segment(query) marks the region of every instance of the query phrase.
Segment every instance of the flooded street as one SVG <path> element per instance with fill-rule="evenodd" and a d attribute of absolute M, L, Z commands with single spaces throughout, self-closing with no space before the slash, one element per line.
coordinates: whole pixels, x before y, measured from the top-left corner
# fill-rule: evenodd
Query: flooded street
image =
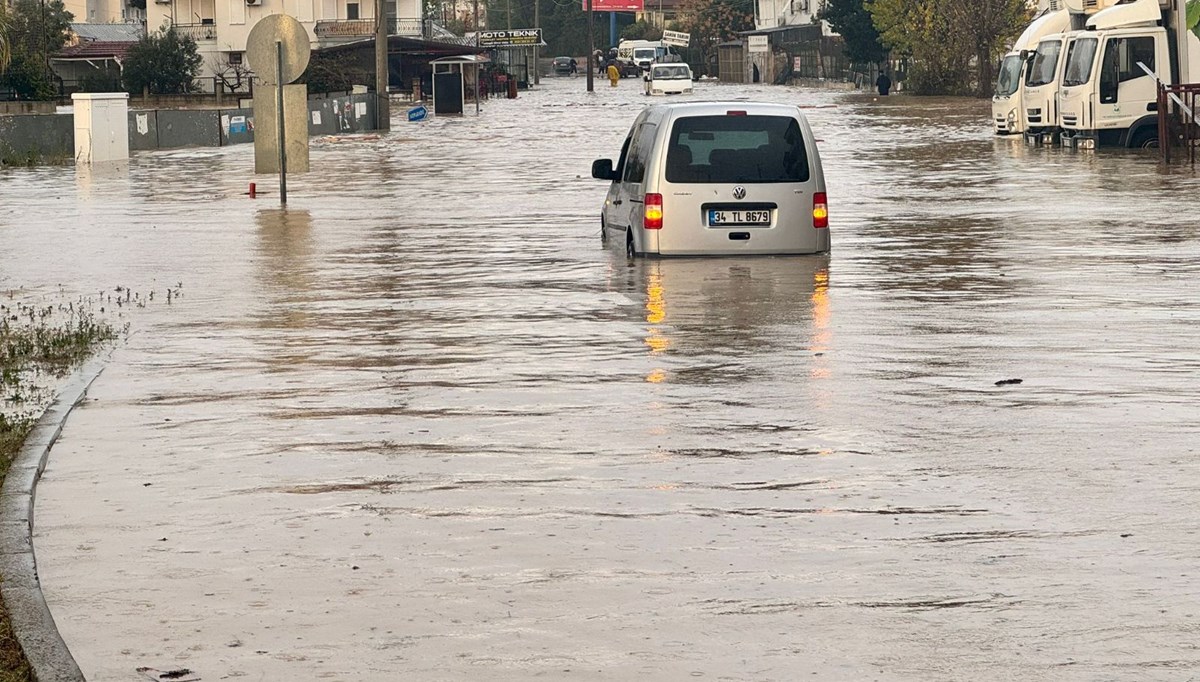
<path fill-rule="evenodd" d="M 797 88 L 698 84 L 695 99 L 746 98 L 804 104 L 820 146 L 829 190 L 832 254 L 820 257 L 631 260 L 600 242 L 599 215 L 606 187 L 588 175 L 593 158 L 615 158 L 631 121 L 648 102 L 633 79 L 586 94 L 583 79 L 546 79 L 539 90 L 485 103 L 483 116 L 394 124 L 391 134 L 312 140 L 312 174 L 288 177 L 288 209 L 279 210 L 275 178 L 253 175 L 252 145 L 137 154 L 127 172 L 78 176 L 72 167 L 0 171 L 0 289 L 115 296 L 118 285 L 153 301 L 120 309 L 132 329 L 65 428 L 38 490 L 34 544 L 46 601 L 88 680 L 141 680 L 135 668 L 190 668 L 204 680 L 1185 680 L 1200 675 L 1200 423 L 1200 267 L 1199 174 L 1188 168 L 1161 169 L 1154 155 L 1034 149 L 990 136 L 987 101 L 874 96 Z"/>

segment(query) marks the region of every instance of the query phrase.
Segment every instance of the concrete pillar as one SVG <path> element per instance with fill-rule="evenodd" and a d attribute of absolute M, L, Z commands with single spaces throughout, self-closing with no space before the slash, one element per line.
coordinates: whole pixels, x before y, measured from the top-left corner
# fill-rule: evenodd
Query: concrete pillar
<path fill-rule="evenodd" d="M 75 160 L 77 165 L 89 165 L 110 161 L 121 161 L 129 159 L 128 93 L 73 93 L 75 146 Z"/>

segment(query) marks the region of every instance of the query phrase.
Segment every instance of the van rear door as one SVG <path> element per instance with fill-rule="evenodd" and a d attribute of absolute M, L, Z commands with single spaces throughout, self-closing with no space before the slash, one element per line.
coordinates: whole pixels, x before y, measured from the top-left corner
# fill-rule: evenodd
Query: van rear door
<path fill-rule="evenodd" d="M 812 253 L 828 249 L 827 230 L 814 229 L 812 217 L 814 192 L 824 191 L 811 130 L 799 115 L 745 111 L 732 106 L 724 113 L 676 117 L 667 138 L 662 187 L 664 224 L 658 238 L 661 254 L 748 253 Z"/>

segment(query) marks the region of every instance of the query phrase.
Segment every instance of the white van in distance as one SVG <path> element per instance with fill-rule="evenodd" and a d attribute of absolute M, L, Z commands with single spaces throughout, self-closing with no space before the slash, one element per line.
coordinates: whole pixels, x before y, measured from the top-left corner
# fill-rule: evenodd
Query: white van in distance
<path fill-rule="evenodd" d="M 688 64 L 681 62 L 676 63 L 652 64 L 644 77 L 646 95 L 685 94 L 693 92 L 692 73 Z"/>
<path fill-rule="evenodd" d="M 601 217 L 604 237 L 624 245 L 628 255 L 681 255 L 804 254 L 827 252 L 830 248 L 826 186 L 814 136 L 804 115 L 793 105 L 740 102 L 701 102 L 649 106 L 637 117 L 623 145 L 616 166 L 608 158 L 593 162 L 592 177 L 611 181 Z"/>

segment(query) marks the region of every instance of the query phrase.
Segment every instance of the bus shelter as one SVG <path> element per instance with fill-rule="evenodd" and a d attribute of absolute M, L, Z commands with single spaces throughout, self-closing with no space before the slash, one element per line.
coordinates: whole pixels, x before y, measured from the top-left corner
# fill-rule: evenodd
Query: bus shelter
<path fill-rule="evenodd" d="M 475 54 L 468 54 L 443 57 L 430 61 L 433 71 L 433 92 L 434 114 L 464 114 L 464 105 L 469 94 L 475 105 L 475 112 L 478 116 L 480 107 L 479 70 L 482 65 L 491 62 L 487 55 Z M 471 88 L 466 87 L 469 81 Z"/>

